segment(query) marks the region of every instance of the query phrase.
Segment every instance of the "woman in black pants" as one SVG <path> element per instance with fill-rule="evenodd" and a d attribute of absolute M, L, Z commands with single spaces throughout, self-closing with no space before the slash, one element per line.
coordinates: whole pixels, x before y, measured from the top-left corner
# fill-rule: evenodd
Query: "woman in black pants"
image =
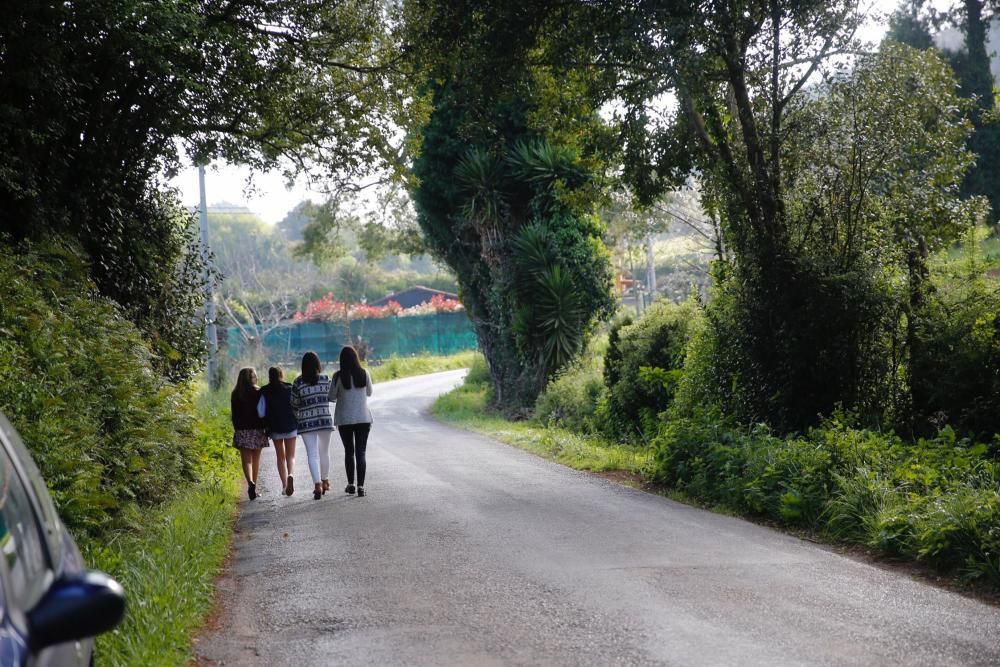
<path fill-rule="evenodd" d="M 345 466 L 348 484 L 344 492 L 351 494 L 356 492 L 359 497 L 365 496 L 364 486 L 366 469 L 366 447 L 372 421 L 372 415 L 367 403 L 367 398 L 372 395 L 372 383 L 370 375 L 361 365 L 356 350 L 350 346 L 345 346 L 340 353 L 340 370 L 332 377 L 329 400 L 336 403 L 334 413 L 334 424 L 337 428 L 345 448 Z M 357 485 L 355 488 L 355 467 L 357 474 Z"/>

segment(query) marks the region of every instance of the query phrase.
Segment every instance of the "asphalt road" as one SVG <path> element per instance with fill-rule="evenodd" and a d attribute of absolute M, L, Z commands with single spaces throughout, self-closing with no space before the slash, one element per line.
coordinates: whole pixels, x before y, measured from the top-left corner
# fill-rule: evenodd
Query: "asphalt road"
<path fill-rule="evenodd" d="M 1000 609 L 990 606 L 757 525 L 696 509 L 557 465 L 501 443 L 437 424 L 424 413 L 434 397 L 458 383 L 460 371 L 375 385 L 366 498 L 345 496 L 341 446 L 335 437 L 331 494 L 314 502 L 303 447 L 298 448 L 295 496 L 280 496 L 271 448 L 262 460 L 262 498 L 243 506 L 229 572 L 221 583 L 222 610 L 196 647 L 200 664 L 237 665 L 724 665 L 1000 665 Z"/>

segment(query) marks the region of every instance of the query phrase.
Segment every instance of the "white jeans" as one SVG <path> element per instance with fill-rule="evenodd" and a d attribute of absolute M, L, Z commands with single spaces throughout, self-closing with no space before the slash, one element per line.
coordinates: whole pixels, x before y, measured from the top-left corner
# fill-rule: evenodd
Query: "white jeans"
<path fill-rule="evenodd" d="M 332 430 L 320 430 L 299 434 L 305 445 L 308 464 L 314 485 L 329 477 L 329 471 L 330 463 L 329 452 Z"/>

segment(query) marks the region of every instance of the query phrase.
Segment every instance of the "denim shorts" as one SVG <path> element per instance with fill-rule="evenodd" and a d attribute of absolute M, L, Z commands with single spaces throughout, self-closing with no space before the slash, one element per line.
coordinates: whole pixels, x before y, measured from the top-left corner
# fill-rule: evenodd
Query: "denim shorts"
<path fill-rule="evenodd" d="M 298 431 L 294 430 L 288 433 L 273 433 L 268 435 L 273 440 L 278 440 L 293 439 L 297 437 L 297 432 Z"/>

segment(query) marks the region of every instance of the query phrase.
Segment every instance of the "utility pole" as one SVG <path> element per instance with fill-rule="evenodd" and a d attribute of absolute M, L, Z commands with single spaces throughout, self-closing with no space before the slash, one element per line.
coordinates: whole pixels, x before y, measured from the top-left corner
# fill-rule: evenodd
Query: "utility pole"
<path fill-rule="evenodd" d="M 208 362 L 208 377 L 210 389 L 216 389 L 218 384 L 218 377 L 217 354 L 218 342 L 216 330 L 216 312 L 212 287 L 212 280 L 209 265 L 210 258 L 206 194 L 204 165 L 198 165 L 200 200 L 200 208 L 199 212 L 202 253 L 204 265 L 204 288 L 206 301 L 205 306 L 205 332 L 207 341 L 209 357 Z"/>
<path fill-rule="evenodd" d="M 650 303 L 656 300 L 657 293 L 657 284 L 655 268 L 653 241 L 653 235 L 649 233 L 646 237 L 647 273 L 647 288 L 649 295 Z"/>

